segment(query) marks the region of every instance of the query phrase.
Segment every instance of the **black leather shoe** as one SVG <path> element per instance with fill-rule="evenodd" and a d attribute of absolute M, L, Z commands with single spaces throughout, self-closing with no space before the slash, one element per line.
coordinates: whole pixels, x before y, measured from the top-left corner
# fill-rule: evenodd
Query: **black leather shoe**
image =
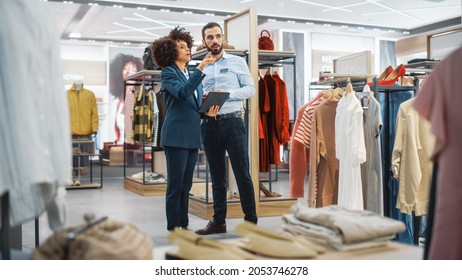
<path fill-rule="evenodd" d="M 195 233 L 199 235 L 205 235 L 221 233 L 226 233 L 226 224 L 223 224 L 221 225 L 212 220 L 213 221 L 209 221 L 208 225 L 204 228 L 196 231 Z"/>

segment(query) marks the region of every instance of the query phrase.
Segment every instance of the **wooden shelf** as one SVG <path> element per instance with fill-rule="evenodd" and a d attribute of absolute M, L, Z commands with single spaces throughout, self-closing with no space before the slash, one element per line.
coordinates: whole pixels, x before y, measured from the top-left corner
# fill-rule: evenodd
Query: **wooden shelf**
<path fill-rule="evenodd" d="M 257 217 L 262 217 L 279 216 L 285 214 L 291 213 L 290 207 L 296 203 L 296 199 L 288 197 L 282 197 L 266 198 L 259 201 Z M 209 197 L 208 202 L 200 197 L 200 195 L 191 195 L 189 202 L 189 213 L 201 218 L 209 220 L 213 218 L 214 211 L 213 210 L 213 201 L 212 197 Z M 227 200 L 227 218 L 240 218 L 244 217 L 239 198 L 234 198 L 234 197 Z"/>
<path fill-rule="evenodd" d="M 137 179 L 129 177 L 124 178 L 124 188 L 128 190 L 143 196 L 164 196 L 166 192 L 167 184 L 166 182 L 160 183 L 143 183 L 143 179 Z M 205 181 L 202 179 L 195 178 L 193 182 L 193 188 L 200 188 L 205 187 Z"/>

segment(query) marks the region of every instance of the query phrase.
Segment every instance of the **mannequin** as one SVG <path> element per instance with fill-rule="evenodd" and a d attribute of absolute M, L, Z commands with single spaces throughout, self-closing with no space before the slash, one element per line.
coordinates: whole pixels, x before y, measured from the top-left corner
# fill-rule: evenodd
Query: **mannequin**
<path fill-rule="evenodd" d="M 77 92 L 80 92 L 81 88 L 82 90 L 83 84 L 82 80 L 76 80 L 74 83 L 74 87 L 76 91 L 77 89 Z"/>
<path fill-rule="evenodd" d="M 72 141 L 91 140 L 93 135 L 97 133 L 98 127 L 98 114 L 95 94 L 91 91 L 85 88 L 81 80 L 76 80 L 67 92 L 71 125 Z M 82 159 L 79 157 L 75 157 L 73 166 L 78 168 L 72 173 L 77 177 L 73 177 L 72 184 L 74 186 L 80 186 L 80 166 L 87 166 L 87 160 Z M 93 153 L 87 145 L 75 144 L 74 142 L 73 149 L 73 154 L 76 155 L 83 153 Z"/>
<path fill-rule="evenodd" d="M 89 136 L 97 133 L 98 129 L 98 115 L 96 99 L 95 94 L 91 91 L 85 88 L 82 80 L 76 80 L 72 85 L 72 86 L 67 92 L 69 108 L 71 123 L 71 130 L 72 136 Z"/>

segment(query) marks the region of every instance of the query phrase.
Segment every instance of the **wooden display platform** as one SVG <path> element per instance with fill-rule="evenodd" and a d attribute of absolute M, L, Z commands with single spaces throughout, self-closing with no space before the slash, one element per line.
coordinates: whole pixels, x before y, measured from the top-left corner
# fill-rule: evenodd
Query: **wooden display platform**
<path fill-rule="evenodd" d="M 279 216 L 287 213 L 291 213 L 290 208 L 298 200 L 288 197 L 281 196 L 272 198 L 264 197 L 263 196 L 259 202 L 258 215 L 260 217 Z M 213 218 L 213 204 L 212 193 L 210 190 L 208 202 L 198 194 L 190 196 L 189 205 L 189 213 L 201 218 L 209 220 Z M 233 197 L 227 200 L 227 218 L 240 218 L 244 217 L 244 213 L 242 211 L 240 201 L 238 198 Z"/>
<path fill-rule="evenodd" d="M 151 184 L 143 183 L 142 179 L 137 179 L 126 177 L 124 180 L 124 188 L 128 190 L 143 196 L 164 196 L 166 192 L 167 183 L 157 183 Z M 195 178 L 193 184 L 192 188 L 199 187 L 205 188 L 205 182 L 203 179 L 199 179 Z"/>
<path fill-rule="evenodd" d="M 74 185 L 66 186 L 67 191 L 68 190 L 75 189 L 86 189 L 101 188 L 101 184 L 97 183 L 83 183 L 79 185 Z"/>

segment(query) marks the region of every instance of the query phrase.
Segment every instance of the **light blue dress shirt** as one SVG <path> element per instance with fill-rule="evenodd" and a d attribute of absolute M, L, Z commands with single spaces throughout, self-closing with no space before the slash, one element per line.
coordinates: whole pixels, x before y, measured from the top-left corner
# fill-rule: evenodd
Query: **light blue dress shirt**
<path fill-rule="evenodd" d="M 219 114 L 225 114 L 243 110 L 242 109 L 243 103 L 242 101 L 255 95 L 255 89 L 254 82 L 246 62 L 243 58 L 235 55 L 228 54 L 223 50 L 223 56 L 216 62 L 207 66 L 204 71 L 205 77 L 202 82 L 205 94 L 212 90 L 222 90 L 230 93 L 230 97 L 220 109 Z"/>

